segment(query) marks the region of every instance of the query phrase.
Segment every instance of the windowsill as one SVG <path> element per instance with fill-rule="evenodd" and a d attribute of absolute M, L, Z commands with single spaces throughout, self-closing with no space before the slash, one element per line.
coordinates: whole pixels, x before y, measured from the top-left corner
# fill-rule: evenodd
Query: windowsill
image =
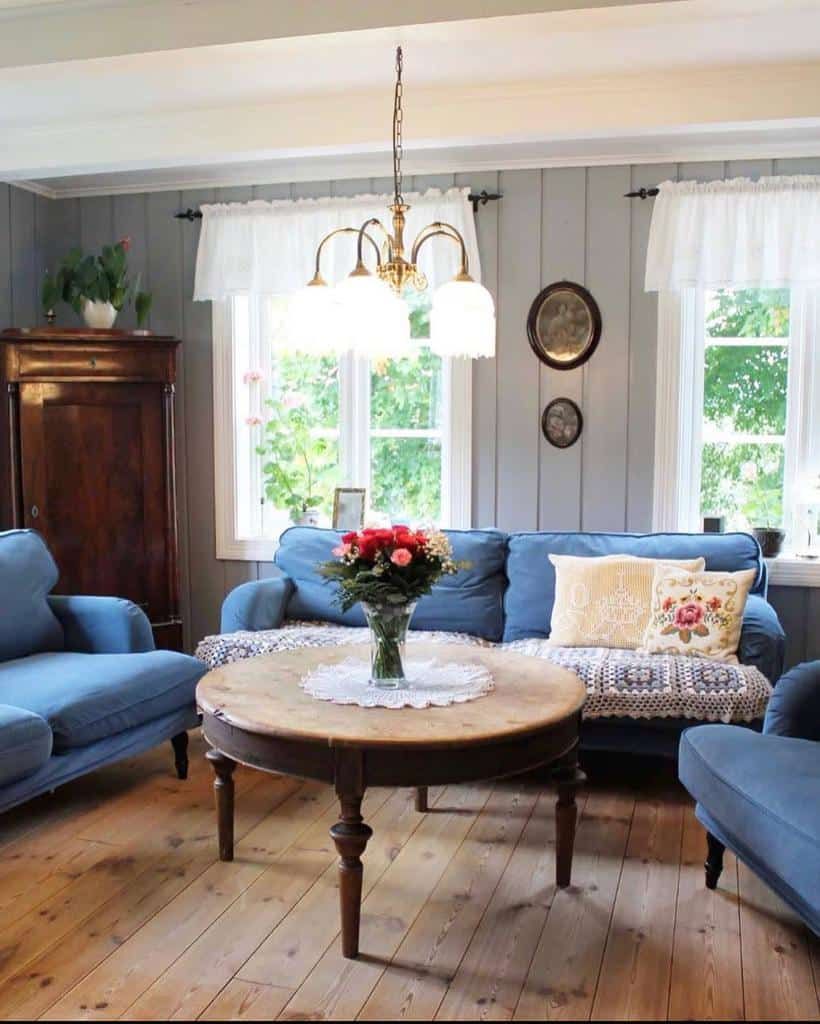
<path fill-rule="evenodd" d="M 778 586 L 820 587 L 820 558 L 814 559 L 802 558 L 786 552 L 775 558 L 767 558 L 766 562 L 768 567 L 770 584 Z"/>

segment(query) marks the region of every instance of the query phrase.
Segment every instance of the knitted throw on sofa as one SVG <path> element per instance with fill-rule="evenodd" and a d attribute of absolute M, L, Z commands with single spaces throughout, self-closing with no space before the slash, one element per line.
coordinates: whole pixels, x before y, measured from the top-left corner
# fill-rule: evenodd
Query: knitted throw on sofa
<path fill-rule="evenodd" d="M 756 667 L 685 656 L 674 656 L 613 649 L 552 647 L 540 639 L 521 640 L 498 645 L 467 634 L 415 631 L 413 639 L 507 649 L 548 660 L 575 672 L 585 684 L 588 696 L 584 711 L 585 718 L 625 717 L 637 719 L 654 718 L 688 718 L 700 721 L 730 722 L 749 721 L 763 716 L 772 687 Z M 197 647 L 196 656 L 212 668 L 245 658 L 299 648 L 368 642 L 368 629 L 311 622 L 289 622 L 278 629 L 254 632 L 245 631 L 206 637 Z"/>

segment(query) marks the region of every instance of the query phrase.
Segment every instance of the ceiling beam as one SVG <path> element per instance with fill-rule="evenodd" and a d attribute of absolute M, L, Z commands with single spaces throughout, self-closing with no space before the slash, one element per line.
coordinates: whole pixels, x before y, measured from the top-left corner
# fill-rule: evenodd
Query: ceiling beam
<path fill-rule="evenodd" d="M 820 88 L 820 62 L 616 76 L 560 84 L 537 82 L 413 91 L 413 134 L 404 144 L 414 154 L 446 148 L 558 139 L 612 139 L 687 130 L 697 125 L 700 131 L 784 126 L 817 123 Z M 145 169 L 384 153 L 384 174 L 389 173 L 390 99 L 381 91 L 298 97 L 275 103 L 180 111 L 85 122 L 58 123 L 14 131 L 0 150 L 0 179 L 14 180 Z"/>
<path fill-rule="evenodd" d="M 0 0 L 0 67 L 15 67 L 215 45 L 432 23 L 536 13 L 657 3 L 661 0 L 415 0 L 411 6 L 376 0 L 315 0 L 309 4 L 293 0 L 38 0 Z"/>

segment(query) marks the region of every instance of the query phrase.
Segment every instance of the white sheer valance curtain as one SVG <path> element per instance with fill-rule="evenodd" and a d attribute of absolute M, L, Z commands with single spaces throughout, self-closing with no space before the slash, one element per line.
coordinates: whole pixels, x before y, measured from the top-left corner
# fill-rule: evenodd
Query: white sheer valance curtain
<path fill-rule="evenodd" d="M 820 176 L 764 177 L 757 181 L 743 178 L 705 183 L 668 181 L 661 184 L 653 209 L 647 254 L 645 287 L 647 291 L 680 291 L 690 288 L 709 289 L 726 288 L 820 286 Z"/>
<path fill-rule="evenodd" d="M 204 205 L 197 259 L 194 299 L 220 301 L 237 295 L 284 296 L 301 289 L 313 275 L 317 245 L 326 234 L 340 227 L 358 227 L 368 219 L 376 216 L 390 229 L 388 206 L 394 199 L 387 195 L 364 195 L 358 196 Z M 422 227 L 435 220 L 452 224 L 464 237 L 472 277 L 480 282 L 480 265 L 473 209 L 468 199 L 469 188 L 405 194 L 405 200 L 409 205 L 405 235 L 408 247 Z M 459 246 L 442 238 L 426 243 L 419 254 L 419 264 L 432 289 L 452 279 L 460 267 Z M 339 236 L 327 245 L 322 255 L 322 275 L 330 283 L 337 283 L 350 273 L 355 262 L 355 236 Z M 374 268 L 374 249 L 365 241 L 364 255 L 367 266 Z M 371 232 L 379 245 L 382 239 L 377 229 Z"/>

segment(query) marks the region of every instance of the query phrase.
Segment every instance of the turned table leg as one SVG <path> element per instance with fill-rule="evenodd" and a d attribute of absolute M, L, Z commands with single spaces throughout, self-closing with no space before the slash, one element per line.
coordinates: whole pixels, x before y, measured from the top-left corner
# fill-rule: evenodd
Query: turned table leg
<path fill-rule="evenodd" d="M 416 787 L 415 802 L 415 810 L 420 813 L 427 813 L 429 809 L 428 800 L 428 787 L 424 786 Z"/>
<path fill-rule="evenodd" d="M 330 833 L 340 857 L 339 866 L 342 949 L 343 957 L 354 958 L 358 955 L 363 868 L 361 857 L 372 834 L 372 829 L 364 823 L 361 814 L 362 796 L 340 796 L 341 820 L 331 828 Z"/>
<path fill-rule="evenodd" d="M 578 768 L 578 749 L 577 745 L 555 766 L 554 773 L 557 782 L 558 794 L 555 811 L 556 817 L 556 883 L 558 887 L 564 888 L 570 885 L 573 853 L 577 816 L 576 793 L 586 780 L 584 773 Z"/>
<path fill-rule="evenodd" d="M 234 854 L 234 788 L 233 773 L 237 764 L 217 750 L 213 749 L 206 752 L 206 758 L 211 764 L 215 773 L 214 788 L 217 817 L 219 858 L 223 861 L 232 861 Z"/>

